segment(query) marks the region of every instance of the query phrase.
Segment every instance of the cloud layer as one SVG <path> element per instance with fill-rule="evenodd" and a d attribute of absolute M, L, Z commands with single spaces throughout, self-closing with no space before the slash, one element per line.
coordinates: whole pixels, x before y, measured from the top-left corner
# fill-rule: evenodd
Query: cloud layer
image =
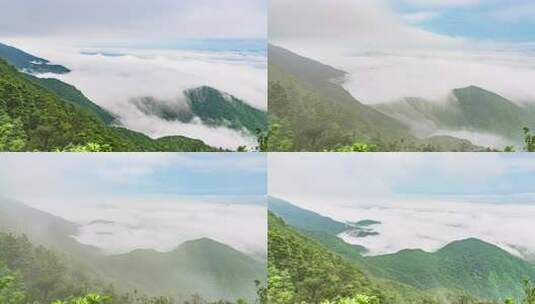
<path fill-rule="evenodd" d="M 439 198 L 433 199 L 406 198 L 395 201 L 386 201 L 382 203 L 371 203 L 330 210 L 329 215 L 339 220 L 352 222 L 367 219 L 377 220 L 383 223 L 372 227 L 380 235 L 363 238 L 355 238 L 345 234 L 339 236 L 348 243 L 361 245 L 367 248 L 370 255 L 377 255 L 395 253 L 403 249 L 421 249 L 431 252 L 438 250 L 452 241 L 470 238 L 477 238 L 495 244 L 513 254 L 529 260 L 535 258 L 535 237 L 531 231 L 535 229 L 535 225 L 532 220 L 535 215 L 535 205 L 509 204 L 470 203 L 462 201 L 444 201 Z"/>
<path fill-rule="evenodd" d="M 125 253 L 138 248 L 148 248 L 164 251 L 172 250 L 184 241 L 207 237 L 222 242 L 259 258 L 265 258 L 266 244 L 266 159 L 262 154 L 160 153 L 115 153 L 110 155 L 100 154 L 19 154 L 0 155 L 0 197 L 19 201 L 30 206 L 80 224 L 82 229 L 75 237 L 81 242 L 99 247 L 109 254 Z"/>
<path fill-rule="evenodd" d="M 105 206 L 97 205 L 78 209 L 74 214 L 63 211 L 62 215 L 82 225 L 79 234 L 75 236 L 79 242 L 100 248 L 109 254 L 120 254 L 129 252 L 136 249 L 153 249 L 164 252 L 171 251 L 183 242 L 207 237 L 229 245 L 241 251 L 259 258 L 265 258 L 267 248 L 267 230 L 266 207 L 257 203 L 264 202 L 265 197 L 251 198 L 251 202 L 247 203 L 238 198 L 228 197 L 209 198 L 197 197 L 174 199 L 153 199 L 140 201 L 132 200 L 109 203 Z"/>
<path fill-rule="evenodd" d="M 535 180 L 535 160 L 527 154 L 507 155 L 470 153 L 466 154 L 437 153 L 429 154 L 341 154 L 323 153 L 319 154 L 285 154 L 269 155 L 268 193 L 273 196 L 283 198 L 299 206 L 333 218 L 342 222 L 369 219 L 381 221 L 383 224 L 372 227 L 381 234 L 373 237 L 355 239 L 345 236 L 346 241 L 366 246 L 372 254 L 386 254 L 409 248 L 418 248 L 433 251 L 455 240 L 476 237 L 498 245 L 512 253 L 531 259 L 535 253 L 535 238 L 531 232 L 535 227 L 532 220 L 535 213 L 535 197 L 531 186 Z"/>

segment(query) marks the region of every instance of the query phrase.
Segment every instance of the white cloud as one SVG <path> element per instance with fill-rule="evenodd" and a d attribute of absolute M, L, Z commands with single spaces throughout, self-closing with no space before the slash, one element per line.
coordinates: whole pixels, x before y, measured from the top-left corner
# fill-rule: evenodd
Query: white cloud
<path fill-rule="evenodd" d="M 229 245 L 248 254 L 262 258 L 266 258 L 267 235 L 266 210 L 265 206 L 243 204 L 236 204 L 233 197 L 220 197 L 215 200 L 204 201 L 204 197 L 190 197 L 178 199 L 161 198 L 155 199 L 131 200 L 109 202 L 104 206 L 85 206 L 77 209 L 69 208 L 56 208 L 54 213 L 83 225 L 75 238 L 82 243 L 99 247 L 109 254 L 117 254 L 126 253 L 136 249 L 153 249 L 164 252 L 171 251 L 185 241 L 207 237 Z"/>
<path fill-rule="evenodd" d="M 332 207 L 328 214 L 339 220 L 348 221 L 357 221 L 365 219 L 373 219 L 383 223 L 372 227 L 375 231 L 379 232 L 379 236 L 360 238 L 355 238 L 345 234 L 339 236 L 347 242 L 362 245 L 369 249 L 369 254 L 374 255 L 394 253 L 404 249 L 422 249 L 428 251 L 435 251 L 453 241 L 471 238 L 477 238 L 499 246 L 515 255 L 529 259 L 535 254 L 535 236 L 532 232 L 535 226 L 532 220 L 535 215 L 535 205 L 510 204 L 501 205 L 482 203 L 452 202 L 431 199 L 421 200 L 412 198 L 403 200 L 393 200 L 388 202 L 342 208 Z"/>
<path fill-rule="evenodd" d="M 391 9 L 387 1 L 381 0 L 342 1 L 316 0 L 297 0 L 290 2 L 282 0 L 274 0 L 270 2 L 269 29 L 269 38 L 271 42 L 315 58 L 322 53 L 327 58 L 330 54 L 351 53 L 356 51 L 383 48 L 391 48 L 400 49 L 412 47 L 427 47 L 431 45 L 448 46 L 459 42 L 454 39 L 439 35 L 410 26 L 402 16 Z M 316 47 L 321 44 L 321 48 Z"/>
<path fill-rule="evenodd" d="M 410 23 L 414 23 L 415 24 L 420 23 L 431 20 L 438 17 L 440 13 L 432 11 L 420 11 L 422 12 L 408 13 L 403 15 L 403 18 Z"/>

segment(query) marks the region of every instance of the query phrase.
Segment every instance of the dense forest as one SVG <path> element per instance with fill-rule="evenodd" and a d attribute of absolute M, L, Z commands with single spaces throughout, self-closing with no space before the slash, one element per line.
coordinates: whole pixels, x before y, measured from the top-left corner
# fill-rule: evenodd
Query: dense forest
<path fill-rule="evenodd" d="M 404 274 L 415 270 L 410 266 L 400 270 L 395 264 L 404 267 L 409 261 L 400 261 L 397 255 L 385 258 L 397 259 L 387 266 L 384 261 L 370 261 L 360 255 L 362 248 L 346 244 L 335 237 L 329 237 L 329 231 L 335 232 L 342 228 L 327 218 L 304 213 L 298 214 L 296 210 L 286 209 L 286 216 L 294 222 L 298 217 L 312 219 L 312 223 L 302 225 L 299 229 L 290 226 L 277 216 L 270 212 L 269 217 L 269 247 L 268 264 L 269 272 L 268 295 L 269 303 L 325 303 L 358 304 L 420 303 L 431 304 L 481 304 L 518 303 L 531 304 L 535 303 L 535 289 L 527 278 L 523 283 L 521 278 L 513 284 L 502 277 L 496 276 L 498 285 L 511 286 L 510 296 L 500 301 L 492 299 L 497 296 L 489 293 L 477 296 L 464 290 L 462 284 L 472 284 L 468 282 L 454 281 L 462 288 L 426 287 L 418 288 L 402 282 L 398 279 Z M 422 269 L 428 269 L 432 276 L 446 275 L 436 268 L 439 264 L 425 259 L 413 261 L 421 264 Z M 371 270 L 378 267 L 396 273 L 397 277 L 385 278 L 384 274 Z M 456 247 L 468 257 L 473 248 Z M 329 227 L 324 231 L 305 231 L 314 227 Z M 476 261 L 467 261 L 468 265 L 488 262 L 480 259 Z M 515 267 L 506 260 L 502 260 L 504 267 Z M 424 279 L 431 283 L 435 280 L 428 277 Z M 441 257 L 443 261 L 451 260 L 452 254 L 449 258 Z M 519 288 L 519 293 L 512 288 Z M 497 262 L 491 259 L 488 263 Z M 281 210 L 280 204 L 276 209 Z"/>

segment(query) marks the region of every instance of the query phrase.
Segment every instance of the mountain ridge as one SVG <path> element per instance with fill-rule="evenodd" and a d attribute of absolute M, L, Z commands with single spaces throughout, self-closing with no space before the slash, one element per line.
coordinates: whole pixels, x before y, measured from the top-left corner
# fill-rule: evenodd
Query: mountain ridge
<path fill-rule="evenodd" d="M 105 255 L 99 248 L 79 243 L 72 237 L 79 226 L 61 218 L 17 202 L 1 199 L 0 204 L 0 231 L 26 235 L 33 242 L 67 256 L 88 268 L 95 274 L 113 284 L 120 290 L 124 292 L 139 290 L 154 296 L 166 295 L 186 299 L 195 294 L 200 294 L 208 300 L 236 300 L 240 298 L 254 300 L 256 296 L 255 279 L 265 284 L 265 264 L 230 246 L 208 238 L 202 238 L 181 243 L 173 250 L 166 252 L 160 252 L 150 249 L 141 249 L 118 255 Z"/>

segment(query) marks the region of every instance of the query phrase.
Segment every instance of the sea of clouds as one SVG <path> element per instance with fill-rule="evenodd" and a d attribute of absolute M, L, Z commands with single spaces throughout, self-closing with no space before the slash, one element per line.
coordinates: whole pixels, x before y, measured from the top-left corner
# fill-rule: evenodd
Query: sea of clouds
<path fill-rule="evenodd" d="M 267 57 L 261 52 L 250 51 L 208 50 L 150 49 L 144 48 L 108 48 L 58 47 L 48 43 L 37 48 L 34 41 L 29 40 L 16 44 L 26 51 L 48 59 L 55 63 L 68 67 L 73 72 L 62 75 L 38 75 L 42 77 L 51 77 L 58 78 L 78 88 L 92 101 L 118 115 L 120 123 L 130 129 L 144 133 L 153 138 L 175 135 L 181 135 L 200 139 L 213 146 L 233 149 L 243 145 L 251 147 L 256 146 L 256 139 L 246 132 L 222 127 L 210 127 L 205 125 L 198 119 L 188 123 L 169 121 L 143 113 L 130 100 L 140 97 L 151 97 L 171 103 L 185 103 L 184 90 L 206 85 L 230 94 L 261 110 L 267 110 Z"/>
<path fill-rule="evenodd" d="M 331 208 L 328 214 L 341 221 L 357 221 L 365 219 L 377 220 L 382 223 L 371 227 L 380 235 L 361 238 L 356 238 L 344 233 L 338 236 L 348 243 L 361 245 L 367 248 L 369 255 L 378 255 L 394 253 L 404 249 L 422 249 L 429 252 L 433 252 L 454 241 L 470 238 L 477 238 L 496 245 L 517 256 L 530 260 L 535 257 L 535 236 L 532 232 L 535 227 L 532 219 L 535 215 L 535 203 L 523 204 L 521 200 L 514 203 L 503 204 L 460 201 L 449 201 L 438 198 L 415 198 L 401 201 L 394 201 L 349 207 Z"/>
<path fill-rule="evenodd" d="M 152 249 L 163 252 L 171 251 L 185 241 L 203 238 L 209 238 L 228 245 L 247 254 L 264 259 L 266 255 L 267 233 L 267 222 L 265 210 L 265 205 L 250 203 L 236 203 L 237 199 L 230 197 L 209 198 L 197 197 L 174 199 L 152 199 L 141 202 L 114 203 L 104 206 L 84 207 L 75 214 L 68 214 L 70 219 L 82 226 L 75 238 L 81 243 L 98 247 L 108 254 L 120 254 L 130 252 L 136 249 Z M 261 198 L 251 198 L 253 202 Z"/>

